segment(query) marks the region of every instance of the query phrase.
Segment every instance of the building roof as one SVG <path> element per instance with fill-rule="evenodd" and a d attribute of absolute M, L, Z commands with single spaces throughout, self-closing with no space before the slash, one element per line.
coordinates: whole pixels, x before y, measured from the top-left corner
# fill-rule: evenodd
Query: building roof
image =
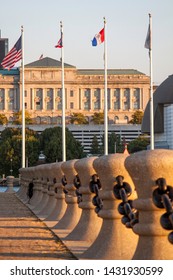
<path fill-rule="evenodd" d="M 61 68 L 61 61 L 56 60 L 49 57 L 44 57 L 46 58 L 41 59 L 25 65 L 26 68 L 52 68 L 56 67 L 57 68 Z M 64 67 L 67 68 L 76 68 L 76 67 L 69 64 L 64 63 Z"/>
<path fill-rule="evenodd" d="M 10 70 L 6 69 L 0 69 L 0 75 L 5 75 L 5 76 L 9 75 L 10 76 L 19 75 L 19 69 L 18 68 L 14 68 Z"/>
<path fill-rule="evenodd" d="M 108 72 L 107 70 L 108 75 L 145 75 L 144 73 L 137 71 L 139 70 L 131 69 L 108 69 Z M 104 69 L 78 69 L 78 75 L 104 75 Z"/>
<path fill-rule="evenodd" d="M 160 133 L 164 132 L 164 119 L 163 108 L 164 104 L 173 104 L 173 75 L 170 75 L 156 90 L 153 96 L 153 105 L 154 125 L 154 132 L 156 133 Z M 148 103 L 145 110 L 143 119 L 142 124 L 142 128 L 141 126 L 142 133 L 149 133 L 150 131 L 150 104 L 148 101 Z"/>

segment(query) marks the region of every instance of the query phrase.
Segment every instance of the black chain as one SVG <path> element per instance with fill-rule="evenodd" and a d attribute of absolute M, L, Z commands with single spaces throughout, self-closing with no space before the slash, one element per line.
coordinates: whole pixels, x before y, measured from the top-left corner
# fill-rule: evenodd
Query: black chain
<path fill-rule="evenodd" d="M 82 201 L 82 195 L 79 191 L 79 189 L 81 186 L 81 184 L 80 179 L 78 174 L 77 174 L 74 179 L 74 185 L 76 188 L 76 193 L 75 191 L 77 198 L 77 203 L 83 202 Z"/>
<path fill-rule="evenodd" d="M 97 213 L 101 210 L 103 206 L 103 202 L 101 198 L 99 196 L 99 191 L 101 188 L 101 184 L 97 174 L 95 174 L 91 176 L 90 185 L 89 183 L 89 188 L 92 193 L 95 193 L 95 195 L 92 200 L 92 202 L 95 207 L 95 212 Z"/>
<path fill-rule="evenodd" d="M 116 182 L 117 182 L 113 188 L 113 193 L 116 199 L 120 200 L 121 198 L 122 202 L 119 204 L 118 208 L 118 212 L 123 216 L 121 220 L 124 225 L 128 228 L 132 228 L 137 222 L 138 224 L 138 212 L 133 206 L 133 200 L 129 200 L 128 197 L 130 197 L 132 193 L 132 189 L 130 185 L 126 182 L 124 182 L 124 178 L 122 175 L 118 175 L 116 178 Z"/>
<path fill-rule="evenodd" d="M 64 174 L 61 180 L 63 187 L 63 191 L 66 195 L 68 192 L 65 188 L 66 183 L 67 185 L 67 180 L 65 175 Z"/>
<path fill-rule="evenodd" d="M 152 200 L 153 198 L 153 203 L 159 208 L 165 208 L 166 212 L 161 216 L 160 221 L 162 227 L 167 230 L 172 230 L 173 228 L 173 187 L 168 185 L 167 186 L 166 179 L 164 178 L 159 178 L 156 180 L 156 184 L 158 187 L 153 191 Z M 168 239 L 171 244 L 173 244 L 173 231 L 168 235 Z"/>

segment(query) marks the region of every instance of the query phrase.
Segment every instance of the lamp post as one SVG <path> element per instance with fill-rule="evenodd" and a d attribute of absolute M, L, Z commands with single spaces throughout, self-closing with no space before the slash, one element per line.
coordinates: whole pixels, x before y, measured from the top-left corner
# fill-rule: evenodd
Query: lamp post
<path fill-rule="evenodd" d="M 11 164 L 11 168 L 10 171 L 12 177 L 13 168 L 12 170 L 12 162 L 13 162 L 12 158 L 10 160 Z"/>

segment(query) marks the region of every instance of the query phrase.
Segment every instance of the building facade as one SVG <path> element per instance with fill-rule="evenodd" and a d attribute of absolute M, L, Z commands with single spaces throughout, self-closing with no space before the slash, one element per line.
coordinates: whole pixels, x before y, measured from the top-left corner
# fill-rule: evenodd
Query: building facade
<path fill-rule="evenodd" d="M 42 59 L 26 65 L 24 74 L 25 80 L 25 108 L 31 115 L 35 123 L 40 124 L 61 124 L 62 108 L 61 72 L 61 62 L 48 57 Z M 107 78 L 108 84 L 108 114 L 109 124 L 126 124 L 131 118 L 134 111 L 139 110 L 144 111 L 149 99 L 149 88 L 150 86 L 149 77 L 139 71 L 131 69 L 109 69 Z M 98 69 L 78 69 L 74 66 L 65 63 L 65 90 L 66 102 L 65 106 L 66 110 L 66 123 L 70 123 L 70 116 L 74 113 L 83 113 L 91 125 L 92 115 L 96 112 L 104 112 L 104 70 Z M 13 121 L 13 114 L 22 109 L 22 68 L 10 70 L 0 70 L 0 114 L 4 113 L 7 117 L 10 123 Z"/>

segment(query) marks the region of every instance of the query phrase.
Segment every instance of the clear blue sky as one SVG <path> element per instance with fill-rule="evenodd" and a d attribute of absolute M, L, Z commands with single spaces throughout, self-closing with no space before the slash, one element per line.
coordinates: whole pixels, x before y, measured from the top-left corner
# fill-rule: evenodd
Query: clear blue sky
<path fill-rule="evenodd" d="M 64 30 L 64 42 L 65 62 L 73 65 L 79 68 L 103 68 L 103 45 L 96 47 L 91 47 L 91 41 L 95 34 L 99 32 L 103 26 L 103 18 L 105 15 L 107 22 L 108 65 L 108 68 L 131 68 L 136 69 L 148 75 L 149 73 L 149 65 L 148 50 L 144 48 L 144 44 L 148 27 L 148 13 L 152 13 L 153 27 L 153 75 L 154 83 L 159 84 L 170 75 L 173 74 L 173 0 L 74 0 L 32 0 L 28 1 L 18 0 L 7 0 L 9 1 L 0 0 L 1 13 L 0 26 L 2 38 L 9 38 L 9 50 L 14 44 L 20 35 L 20 31 L 21 25 L 24 25 L 25 37 L 25 64 L 37 60 L 41 54 L 60 60 L 60 49 L 55 49 L 55 45 L 60 37 L 60 29 L 59 24 L 62 19 Z"/>

